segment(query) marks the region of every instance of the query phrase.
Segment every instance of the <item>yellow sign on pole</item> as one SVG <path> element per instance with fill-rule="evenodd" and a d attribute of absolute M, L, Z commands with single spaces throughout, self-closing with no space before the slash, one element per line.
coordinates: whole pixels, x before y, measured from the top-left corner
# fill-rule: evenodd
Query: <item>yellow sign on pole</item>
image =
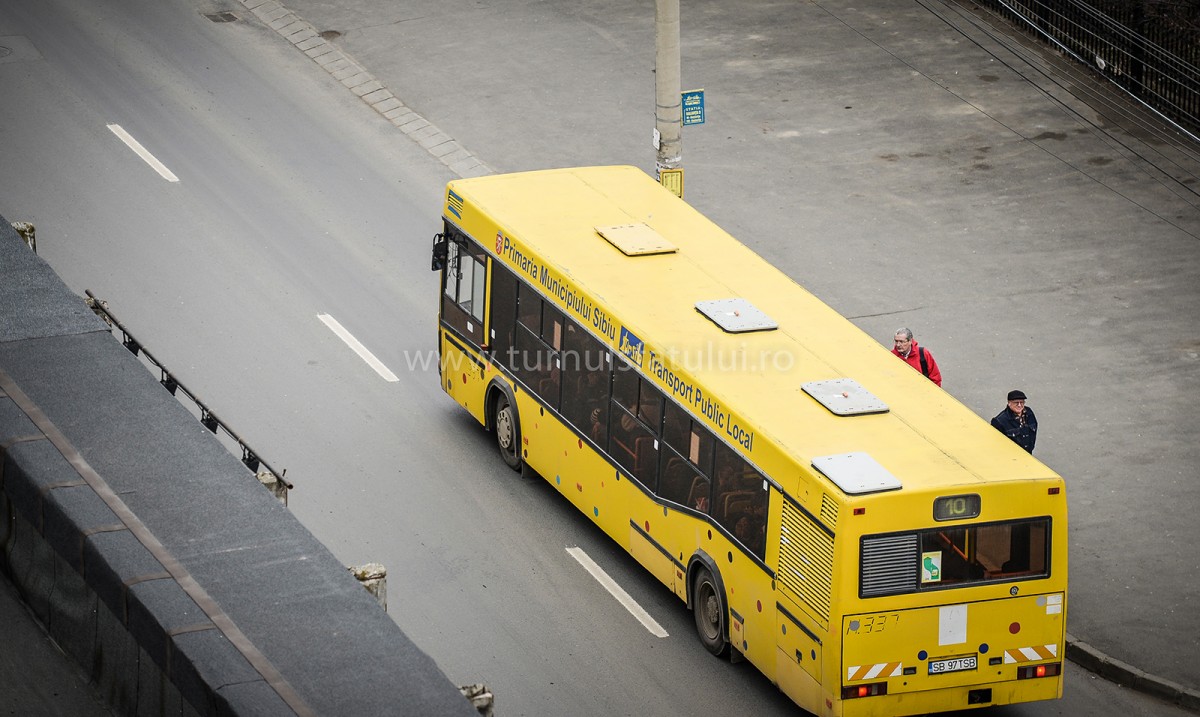
<path fill-rule="evenodd" d="M 677 196 L 682 198 L 683 194 L 684 180 L 684 170 L 680 168 L 678 169 L 663 169 L 659 170 L 659 180 L 662 185 L 671 191 Z"/>

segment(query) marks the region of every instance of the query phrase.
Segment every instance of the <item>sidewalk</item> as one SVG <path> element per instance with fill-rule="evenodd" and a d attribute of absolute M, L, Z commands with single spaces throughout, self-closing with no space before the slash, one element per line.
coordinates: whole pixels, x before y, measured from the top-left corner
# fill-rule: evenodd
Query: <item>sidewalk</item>
<path fill-rule="evenodd" d="M 1200 545 L 1200 441 L 1196 440 L 1194 401 L 1200 394 L 1200 150 L 1144 125 L 1150 117 L 1076 67 L 951 2 L 720 3 L 686 2 L 681 30 L 683 89 L 706 89 L 707 123 L 684 129 L 685 196 L 691 203 L 885 344 L 902 325 L 938 356 L 948 390 L 985 419 L 1002 409 L 1009 389 L 1024 389 L 1043 429 L 1036 455 L 1067 479 L 1071 508 L 1070 658 L 1111 678 L 1200 709 L 1200 613 L 1187 607 L 1200 599 L 1194 546 Z M 459 0 L 397 4 L 368 0 L 242 0 L 246 7 L 397 126 L 461 176 L 571 165 L 629 163 L 654 171 L 654 20 L 652 3 L 618 0 L 564 6 L 539 3 L 487 7 Z"/>

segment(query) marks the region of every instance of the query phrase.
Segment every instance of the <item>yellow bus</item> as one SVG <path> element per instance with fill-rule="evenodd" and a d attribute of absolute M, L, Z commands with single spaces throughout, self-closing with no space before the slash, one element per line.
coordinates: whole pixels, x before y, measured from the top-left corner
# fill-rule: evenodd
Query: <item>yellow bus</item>
<path fill-rule="evenodd" d="M 699 641 L 713 654 L 751 662 L 797 704 L 816 715 L 910 715 L 1062 697 L 1067 579 L 1067 502 L 1062 479 L 848 321 L 635 167 L 557 169 L 455 180 L 446 187 L 442 232 L 434 238 L 432 268 L 441 272 L 439 367 L 442 388 L 492 433 L 505 463 L 541 475 L 693 610 Z M 775 240 L 802 243 L 784 228 Z"/>

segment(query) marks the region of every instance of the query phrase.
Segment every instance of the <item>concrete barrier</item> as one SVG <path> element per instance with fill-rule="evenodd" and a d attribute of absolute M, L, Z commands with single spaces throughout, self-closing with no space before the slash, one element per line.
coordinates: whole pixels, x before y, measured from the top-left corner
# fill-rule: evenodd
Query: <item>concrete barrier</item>
<path fill-rule="evenodd" d="M 273 494 L 163 387 L 0 217 L 0 416 L 0 564 L 36 616 L 119 714 L 238 715 L 383 714 L 476 715 L 471 703 L 426 654 L 419 650 L 339 561 L 297 521 Z"/>

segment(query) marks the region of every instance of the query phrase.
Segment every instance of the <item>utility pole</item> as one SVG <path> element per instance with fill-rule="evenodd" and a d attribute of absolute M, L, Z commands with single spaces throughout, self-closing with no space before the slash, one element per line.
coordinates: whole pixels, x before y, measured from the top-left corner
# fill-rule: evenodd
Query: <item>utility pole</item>
<path fill-rule="evenodd" d="M 658 179 L 663 182 L 663 170 L 677 170 L 681 168 L 682 143 L 682 115 L 680 53 L 680 19 L 679 0 L 656 0 L 656 59 L 655 72 L 657 161 L 656 168 Z M 677 194 L 682 195 L 682 181 L 681 172 L 671 172 L 674 176 L 679 177 Z"/>

